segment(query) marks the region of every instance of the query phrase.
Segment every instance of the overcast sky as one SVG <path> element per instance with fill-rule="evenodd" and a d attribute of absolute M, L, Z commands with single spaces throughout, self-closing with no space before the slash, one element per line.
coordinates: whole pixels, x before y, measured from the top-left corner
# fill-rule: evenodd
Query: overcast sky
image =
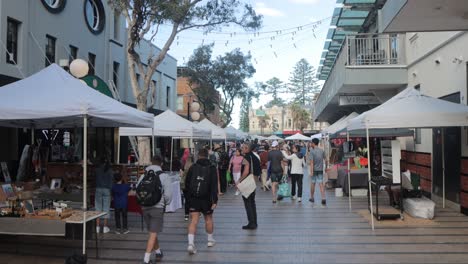
<path fill-rule="evenodd" d="M 260 34 L 248 34 L 238 28 L 230 27 L 222 29 L 223 33 L 215 32 L 206 35 L 199 31 L 193 30 L 180 33 L 168 53 L 177 59 L 179 66 L 183 66 L 196 48 L 202 44 L 215 43 L 214 55 L 219 55 L 237 48 L 246 53 L 251 51 L 253 64 L 256 69 L 256 74 L 247 82 L 252 85 L 256 82 L 264 82 L 273 77 L 279 77 L 283 82 L 287 82 L 294 65 L 302 58 L 306 59 L 316 68 L 318 67 L 326 35 L 330 24 L 330 20 L 336 0 L 244 0 L 255 8 L 256 12 L 264 16 L 263 26 L 260 30 Z M 239 112 L 240 102 L 237 101 L 235 107 L 232 125 L 237 128 L 239 124 Z M 169 31 L 169 27 L 161 27 L 161 39 L 155 43 L 161 47 Z M 259 102 L 254 102 L 254 107 L 260 107 L 272 98 L 264 95 Z M 322 20 L 321 24 L 314 23 Z M 291 97 L 285 94 L 286 98 Z"/>

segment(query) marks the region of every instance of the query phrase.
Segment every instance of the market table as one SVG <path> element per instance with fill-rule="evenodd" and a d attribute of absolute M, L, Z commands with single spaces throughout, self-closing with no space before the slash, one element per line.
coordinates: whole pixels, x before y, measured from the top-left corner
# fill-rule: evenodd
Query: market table
<path fill-rule="evenodd" d="M 351 185 L 350 183 L 351 188 L 355 187 L 359 187 L 368 188 L 368 174 L 367 169 L 352 169 L 350 172 L 350 177 Z M 343 188 L 343 192 L 348 195 L 348 183 L 347 170 L 343 168 L 339 168 L 338 171 L 337 184 Z"/>
<path fill-rule="evenodd" d="M 70 230 L 72 239 L 75 239 L 76 227 L 83 225 L 83 212 L 75 209 L 70 217 L 60 220 L 39 219 L 33 218 L 2 217 L 0 217 L 0 234 L 12 235 L 35 236 L 49 236 L 66 237 L 67 233 L 67 230 Z M 106 212 L 88 211 L 86 213 L 86 222 L 93 222 L 95 225 L 95 220 L 107 214 Z M 99 247 L 97 234 L 95 234 L 96 252 L 96 258 L 99 258 Z M 94 226 L 92 230 L 97 230 Z"/>

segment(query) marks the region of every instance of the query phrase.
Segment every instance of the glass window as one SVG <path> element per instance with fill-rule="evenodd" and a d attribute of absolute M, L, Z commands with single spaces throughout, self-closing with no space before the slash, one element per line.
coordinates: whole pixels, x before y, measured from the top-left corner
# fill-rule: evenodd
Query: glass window
<path fill-rule="evenodd" d="M 89 71 L 89 75 L 95 75 L 95 67 L 96 55 L 92 53 L 88 53 L 88 61 Z"/>
<path fill-rule="evenodd" d="M 92 32 L 96 34 L 101 32 L 102 31 L 104 27 L 105 19 L 104 7 L 101 1 L 99 0 L 86 0 L 85 3 L 85 19 L 88 27 Z"/>
<path fill-rule="evenodd" d="M 177 110 L 184 110 L 184 104 L 183 95 L 178 95 L 177 100 Z"/>
<path fill-rule="evenodd" d="M 46 43 L 45 54 L 46 52 L 45 65 L 46 67 L 53 63 L 55 63 L 56 43 L 56 38 L 49 35 L 46 35 Z"/>
<path fill-rule="evenodd" d="M 136 73 L 136 79 L 138 86 L 140 83 L 140 74 Z"/>
<path fill-rule="evenodd" d="M 64 9 L 66 0 L 42 0 L 43 5 L 45 6 L 48 11 L 54 13 L 58 13 Z"/>
<path fill-rule="evenodd" d="M 118 87 L 118 83 L 119 71 L 120 63 L 114 61 L 113 64 L 113 81 L 116 88 Z"/>
<path fill-rule="evenodd" d="M 21 23 L 15 20 L 8 18 L 7 21 L 7 41 L 6 45 L 7 47 L 6 62 L 10 64 L 17 64 L 18 62 L 18 41 L 19 27 Z"/>
<path fill-rule="evenodd" d="M 70 55 L 69 60 L 70 64 L 73 60 L 77 59 L 78 55 L 78 48 L 74 46 L 71 45 L 69 46 L 70 50 Z"/>

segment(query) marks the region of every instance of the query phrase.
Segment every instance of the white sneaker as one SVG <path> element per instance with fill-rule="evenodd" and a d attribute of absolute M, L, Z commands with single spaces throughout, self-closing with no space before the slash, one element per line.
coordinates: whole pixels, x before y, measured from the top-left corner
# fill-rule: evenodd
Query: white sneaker
<path fill-rule="evenodd" d="M 209 247 L 213 247 L 216 243 L 216 242 L 213 238 L 213 240 L 208 241 L 207 246 Z"/>
<path fill-rule="evenodd" d="M 299 196 L 297 199 L 298 202 L 301 202 L 302 200 L 301 196 L 300 198 Z"/>
<path fill-rule="evenodd" d="M 110 230 L 107 226 L 104 226 L 103 229 L 103 233 L 107 233 L 111 231 Z"/>
<path fill-rule="evenodd" d="M 100 226 L 96 226 L 96 233 L 100 233 Z"/>
<path fill-rule="evenodd" d="M 235 195 L 237 196 L 241 193 L 239 191 L 236 191 Z"/>
<path fill-rule="evenodd" d="M 189 244 L 187 250 L 190 255 L 196 254 L 197 251 L 196 250 L 195 246 L 193 244 Z"/>
<path fill-rule="evenodd" d="M 296 196 L 292 196 L 291 198 L 292 200 L 296 200 Z"/>

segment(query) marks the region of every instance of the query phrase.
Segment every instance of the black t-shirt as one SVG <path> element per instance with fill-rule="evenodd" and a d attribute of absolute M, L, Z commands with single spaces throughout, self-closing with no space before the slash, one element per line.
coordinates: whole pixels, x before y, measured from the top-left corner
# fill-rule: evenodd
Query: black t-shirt
<path fill-rule="evenodd" d="M 273 173 L 283 173 L 283 169 L 282 168 L 281 163 L 283 159 L 283 154 L 278 150 L 271 150 L 268 154 L 268 160 L 270 163 L 270 172 Z"/>

